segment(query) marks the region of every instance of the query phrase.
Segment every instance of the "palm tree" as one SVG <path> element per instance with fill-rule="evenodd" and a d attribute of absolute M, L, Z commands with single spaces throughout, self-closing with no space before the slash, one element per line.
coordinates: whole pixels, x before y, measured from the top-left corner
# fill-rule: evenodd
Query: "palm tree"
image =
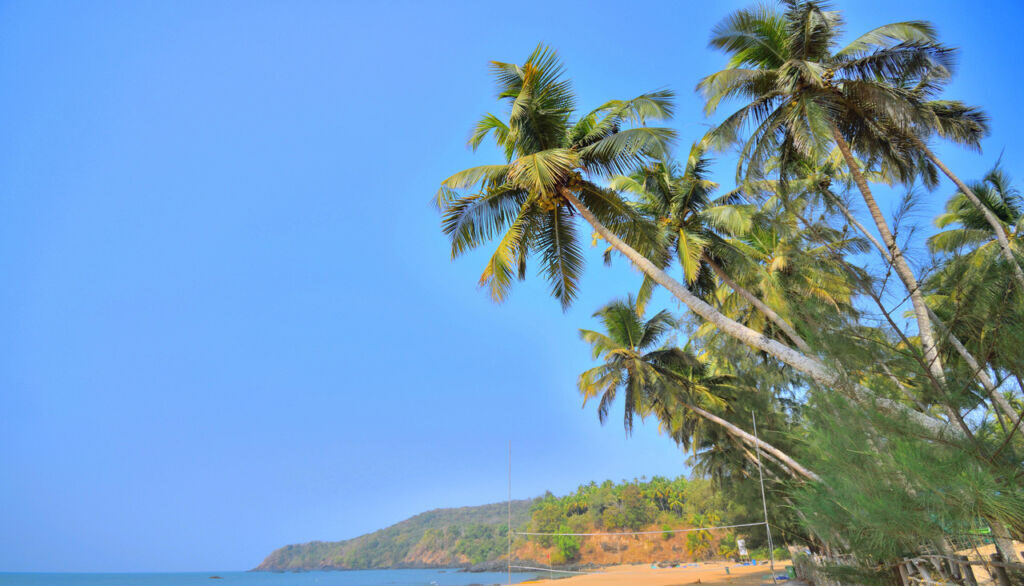
<path fill-rule="evenodd" d="M 936 226 L 945 230 L 927 239 L 932 252 L 951 254 L 965 248 L 969 249 L 968 257 L 974 257 L 972 264 L 982 266 L 998 261 L 999 247 L 998 235 L 1006 236 L 1011 252 L 1018 255 L 1023 254 L 1024 234 L 1024 202 L 1019 191 L 1012 185 L 1010 178 L 997 163 L 981 180 L 970 185 L 969 189 L 979 198 L 986 210 L 998 219 L 998 226 L 993 228 L 984 214 L 968 202 L 964 189 L 956 192 L 947 203 L 945 212 L 935 220 Z"/>
<path fill-rule="evenodd" d="M 999 409 L 1017 426 L 1021 415 L 996 387 L 986 371 L 973 359 L 973 355 L 989 356 L 989 364 L 1002 365 L 1012 371 L 1021 372 L 1022 362 L 1019 355 L 1020 339 L 1014 333 L 1018 328 L 1006 326 L 1009 321 L 1020 325 L 1022 317 L 1012 301 L 1008 310 L 1005 292 L 1010 285 L 1001 261 L 1001 247 L 996 235 L 1004 234 L 1014 254 L 1020 254 L 1024 236 L 1024 201 L 1008 176 L 997 164 L 981 180 L 971 185 L 971 189 L 989 212 L 999 220 L 998 228 L 993 230 L 986 216 L 969 203 L 965 191 L 957 191 L 947 203 L 945 212 L 936 219 L 936 226 L 944 229 L 927 240 L 931 251 L 946 256 L 946 263 L 924 284 L 937 311 L 953 318 L 949 325 L 951 342 L 960 354 L 972 357 L 967 362 Z M 966 354 L 960 340 L 951 332 L 958 329 L 967 344 L 975 347 L 974 354 Z M 1003 316 L 996 324 L 990 323 L 997 314 Z"/>
<path fill-rule="evenodd" d="M 626 301 L 613 301 L 593 314 L 601 321 L 606 333 L 580 329 L 580 338 L 591 345 L 594 359 L 605 358 L 605 363 L 581 373 L 579 380 L 579 388 L 584 397 L 584 404 L 600 392 L 601 396 L 597 413 L 602 424 L 606 421 L 610 408 L 621 389 L 624 393 L 624 428 L 630 434 L 636 414 L 643 417 L 651 413 L 653 395 L 667 372 L 680 370 L 697 363 L 691 355 L 676 349 L 659 349 L 663 338 L 678 324 L 667 310 L 660 311 L 647 320 L 637 312 L 634 298 L 630 295 Z"/>
<path fill-rule="evenodd" d="M 748 295 L 754 295 L 784 316 L 785 322 L 804 326 L 805 338 L 820 334 L 824 314 L 831 314 L 833 319 L 853 314 L 852 297 L 855 288 L 850 275 L 858 271 L 843 259 L 844 254 L 864 252 L 864 244 L 862 240 L 847 237 L 826 226 L 814 224 L 800 227 L 794 214 L 782 209 L 774 209 L 755 215 L 750 229 L 726 238 L 722 254 L 734 279 L 743 284 L 736 294 L 726 296 L 722 303 L 728 314 L 748 301 Z M 763 330 L 766 326 L 755 312 L 743 321 L 750 327 Z M 744 296 L 740 290 L 752 292 Z"/>
<path fill-rule="evenodd" d="M 582 373 L 579 378 L 579 388 L 585 402 L 599 394 L 598 418 L 602 423 L 606 421 L 610 408 L 621 390 L 624 395 L 624 425 L 627 432 L 631 432 L 635 416 L 655 415 L 681 445 L 686 446 L 694 431 L 694 425 L 698 420 L 722 427 L 731 435 L 746 443 L 759 446 L 808 480 L 818 480 L 816 475 L 779 450 L 708 410 L 725 407 L 726 401 L 721 397 L 730 391 L 731 377 L 713 373 L 690 352 L 676 347 L 661 347 L 662 338 L 676 325 L 669 312 L 662 310 L 646 321 L 637 311 L 635 301 L 631 296 L 624 300 L 613 301 L 594 314 L 601 322 L 605 331 L 580 330 L 581 338 L 590 344 L 594 359 L 603 359 L 603 363 Z"/>
<path fill-rule="evenodd" d="M 1006 230 L 1001 217 L 989 204 L 985 197 L 978 195 L 973 187 L 961 180 L 931 149 L 926 142 L 930 136 L 937 135 L 980 151 L 980 139 L 988 133 L 988 117 L 978 109 L 953 100 L 929 100 L 922 102 L 914 112 L 915 118 L 902 123 L 895 121 L 888 125 L 895 137 L 908 141 L 910 147 L 919 151 L 956 185 L 960 193 L 973 207 L 975 211 L 990 229 L 1000 252 L 1007 264 L 1020 290 L 1024 292 L 1024 273 L 1015 254 L 1010 235 Z M 920 87 L 911 89 L 913 99 L 928 93 Z M 927 82 L 918 85 L 928 87 Z"/>
<path fill-rule="evenodd" d="M 740 176 L 756 176 L 777 153 L 781 160 L 780 174 L 785 178 L 798 160 L 822 158 L 834 145 L 840 150 L 893 261 L 893 268 L 909 292 L 923 350 L 932 378 L 942 382 L 944 375 L 933 328 L 915 275 L 901 252 L 852 149 L 856 148 L 880 159 L 908 178 L 919 172 L 922 163 L 893 139 L 888 126 L 875 120 L 880 110 L 892 118 L 902 112 L 914 113 L 918 105 L 892 89 L 913 80 L 925 80 L 947 75 L 951 65 L 951 51 L 936 43 L 934 30 L 929 23 L 915 21 L 886 24 L 864 34 L 837 51 L 842 22 L 839 12 L 824 10 L 816 1 L 786 0 L 783 14 L 765 6 L 734 12 L 713 30 L 711 45 L 732 55 L 726 69 L 704 78 L 698 86 L 707 99 L 706 112 L 713 113 L 724 99 L 741 98 L 749 102 L 725 120 L 714 132 L 719 142 L 735 141 L 747 126 L 754 126 L 741 151 Z"/>
<path fill-rule="evenodd" d="M 611 101 L 573 123 L 571 119 L 574 98 L 556 54 L 539 46 L 523 66 L 495 62 L 492 67 L 499 84 L 499 98 L 512 101 L 508 123 L 493 115 L 485 116 L 474 130 L 470 143 L 475 146 L 490 134 L 505 152 L 506 163 L 470 168 L 443 181 L 436 200 L 443 215 L 442 228 L 451 240 L 454 257 L 497 237 L 499 243 L 480 280 L 500 302 L 507 294 L 515 276 L 525 279 L 527 258 L 539 249 L 552 292 L 566 308 L 573 299 L 583 260 L 571 218 L 577 213 L 617 251 L 702 318 L 748 346 L 767 353 L 827 388 L 838 388 L 853 399 L 901 413 L 934 434 L 943 435 L 951 429 L 946 423 L 918 413 L 899 403 L 876 397 L 870 390 L 848 382 L 832 367 L 728 318 L 665 272 L 664 247 L 658 240 L 660 232 L 623 201 L 615 191 L 599 187 L 586 177 L 618 174 L 662 154 L 673 134 L 669 129 L 641 127 L 622 128 L 629 123 L 664 118 L 671 114 L 671 93 L 657 92 L 626 101 Z M 463 193 L 476 186 L 477 192 Z"/>
<path fill-rule="evenodd" d="M 632 234 L 646 225 L 631 221 L 631 212 L 613 192 L 594 183 L 591 179 L 623 172 L 653 156 L 662 154 L 675 135 L 671 129 L 645 126 L 646 121 L 670 118 L 673 108 L 671 91 L 650 92 L 628 101 L 613 100 L 573 121 L 575 98 L 569 82 L 562 79 L 563 68 L 554 50 L 539 45 L 522 66 L 492 61 L 492 71 L 497 81 L 499 99 L 510 102 L 510 113 L 507 121 L 488 113 L 477 123 L 469 142 L 475 150 L 489 134 L 505 153 L 506 163 L 470 168 L 444 180 L 437 201 L 444 214 L 443 230 L 452 240 L 452 254 L 454 258 L 497 236 L 501 237 L 480 279 L 496 301 L 506 298 L 514 277 L 525 278 L 527 259 L 538 252 L 553 294 L 566 309 L 574 299 L 584 260 L 573 218 L 575 212 L 572 202 L 575 198 L 610 226 L 619 228 L 635 242 L 643 242 L 642 234 Z M 467 195 L 459 194 L 458 190 L 478 186 L 480 191 Z"/>
<path fill-rule="evenodd" d="M 628 176 L 613 177 L 611 183 L 613 189 L 632 194 L 638 198 L 637 209 L 662 229 L 664 243 L 679 261 L 686 283 L 703 297 L 707 298 L 716 285 L 716 277 L 748 302 L 778 328 L 804 354 L 813 354 L 812 349 L 797 332 L 791 323 L 784 319 L 769 305 L 735 282 L 721 265 L 716 248 L 722 248 L 723 240 L 715 231 L 744 232 L 750 228 L 752 208 L 741 204 L 738 193 L 734 191 L 717 198 L 712 197 L 718 185 L 707 178 L 710 160 L 707 154 L 707 142 L 702 140 L 692 145 L 685 166 L 664 160 L 645 167 Z M 641 309 L 649 298 L 655 283 L 650 277 L 645 277 L 638 297 Z"/>
<path fill-rule="evenodd" d="M 709 427 L 702 430 L 700 437 L 694 442 L 692 455 L 689 462 L 695 475 L 712 480 L 716 486 L 726 486 L 729 481 L 746 475 L 746 467 L 749 463 L 745 461 L 745 454 L 749 452 L 743 444 L 720 429 L 714 429 Z M 788 467 L 783 467 L 789 475 L 796 475 Z"/>
<path fill-rule="evenodd" d="M 972 376 L 979 381 L 998 408 L 1014 423 L 1021 417 L 996 391 L 996 385 L 976 356 L 985 356 L 989 362 L 998 357 L 989 350 L 970 350 L 960 340 L 952 325 L 945 325 L 932 308 L 949 301 L 946 291 L 964 291 L 965 284 L 969 283 L 973 293 L 962 294 L 975 300 L 986 297 L 978 294 L 977 286 L 991 287 L 991 272 L 1006 273 L 1001 267 L 992 265 L 997 260 L 994 246 L 988 246 L 985 258 L 975 257 L 972 263 L 947 263 L 922 286 L 929 301 L 928 313 L 935 326 L 944 330 L 943 334 L 955 354 L 963 360 Z M 812 200 L 818 201 L 827 211 L 839 213 L 891 264 L 893 257 L 883 244 L 855 217 L 842 197 L 833 191 L 837 185 L 848 189 L 852 180 L 836 150 L 820 161 L 804 160 L 799 163 L 799 177 L 784 184 L 775 181 L 761 180 L 745 183 L 745 188 L 752 191 L 769 190 L 774 194 L 783 192 L 800 194 L 802 200 L 795 203 L 797 207 L 806 206 Z M 974 189 L 983 193 L 993 209 L 998 209 L 1006 224 L 1004 229 L 1016 232 L 1015 210 L 1019 199 L 1004 173 L 994 170 L 988 175 L 993 183 L 978 183 Z M 958 221 L 957 217 L 964 213 L 976 230 L 991 232 L 978 212 L 966 203 L 961 192 L 947 206 L 947 213 L 937 220 L 942 228 Z M 933 252 L 951 253 L 972 239 L 983 238 L 977 231 L 968 238 L 966 231 L 956 230 L 929 238 L 929 243 Z M 984 323 L 975 323 L 958 335 L 970 335 L 974 331 L 985 330 Z M 985 269 L 986 275 L 964 275 L 964 269 L 968 266 Z M 998 203 L 1002 197 L 990 193 L 993 188 L 1006 193 L 1006 203 Z M 998 287 L 1000 297 L 1008 284 L 1002 279 Z M 988 321 L 994 310 L 988 312 L 980 322 Z M 892 181 L 881 174 L 875 174 L 882 181 Z M 913 402 L 920 402 L 917 397 L 908 397 Z"/>
<path fill-rule="evenodd" d="M 700 283 L 700 277 L 707 276 L 704 259 L 714 241 L 715 236 L 709 225 L 712 219 L 723 220 L 728 211 L 733 213 L 728 218 L 735 218 L 739 211 L 729 207 L 729 199 L 713 200 L 713 193 L 718 184 L 708 179 L 710 161 L 705 144 L 701 141 L 693 144 L 684 166 L 669 158 L 656 161 L 637 170 L 629 176 L 619 175 L 611 178 L 610 187 L 620 192 L 631 194 L 637 198 L 636 207 L 648 220 L 660 226 L 664 234 L 664 244 L 669 251 L 674 251 L 683 271 L 684 282 L 692 287 L 696 285 L 698 291 L 706 291 L 706 283 Z M 648 286 L 654 284 L 648 280 Z"/>
<path fill-rule="evenodd" d="M 690 554 L 702 559 L 713 553 L 713 537 L 710 531 L 706 529 L 687 533 L 687 549 Z M 693 514 L 688 522 L 695 528 L 701 528 L 715 526 L 720 522 L 719 516 L 713 512 L 709 512 L 704 514 Z"/>
<path fill-rule="evenodd" d="M 683 494 L 681 490 L 673 490 L 667 503 L 669 510 L 675 512 L 677 514 L 681 514 L 685 503 Z"/>

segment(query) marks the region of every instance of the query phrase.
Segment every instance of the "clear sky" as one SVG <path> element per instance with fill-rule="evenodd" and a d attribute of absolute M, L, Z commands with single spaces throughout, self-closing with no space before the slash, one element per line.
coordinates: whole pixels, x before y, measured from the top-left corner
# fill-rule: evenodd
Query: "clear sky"
<path fill-rule="evenodd" d="M 686 144 L 705 131 L 696 81 L 725 63 L 705 45 L 712 25 L 742 2 L 682 3 L 516 2 L 57 2 L 0 2 L 0 545 L 0 571 L 163 571 L 248 569 L 283 543 L 349 538 L 435 507 L 490 503 L 505 499 L 506 441 L 515 445 L 514 496 L 567 491 L 587 481 L 685 473 L 685 456 L 648 424 L 627 441 L 620 425 L 598 426 L 593 408 L 581 410 L 574 379 L 591 362 L 576 333 L 599 305 L 636 287 L 640 278 L 620 262 L 611 270 L 591 262 L 577 305 L 564 314 L 534 277 L 500 307 L 474 286 L 483 264 L 479 255 L 452 263 L 429 201 L 441 179 L 462 168 L 495 160 L 492 152 L 470 153 L 464 143 L 477 116 L 495 108 L 487 60 L 521 61 L 540 40 L 559 48 L 585 107 L 665 86 L 680 92 L 677 126 Z M 945 41 L 962 48 L 961 71 L 950 95 L 985 106 L 995 127 L 983 155 L 940 149 L 966 179 L 980 175 L 1005 147 L 1005 166 L 1023 180 L 1018 73 L 1001 53 L 1018 39 L 1022 10 L 1016 2 L 845 1 L 851 31 L 899 20 L 928 19 L 937 23 Z M 945 183 L 919 215 L 924 223 L 951 190 Z M 727 184 L 733 168 L 722 163 L 720 176 Z"/>

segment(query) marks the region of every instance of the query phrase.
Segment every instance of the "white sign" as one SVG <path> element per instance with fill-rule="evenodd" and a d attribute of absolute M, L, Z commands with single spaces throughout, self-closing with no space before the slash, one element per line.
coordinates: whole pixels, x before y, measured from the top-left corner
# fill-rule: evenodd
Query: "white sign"
<path fill-rule="evenodd" d="M 747 556 L 748 554 L 745 545 L 745 541 L 742 539 L 737 539 L 737 545 L 738 551 L 740 556 Z"/>

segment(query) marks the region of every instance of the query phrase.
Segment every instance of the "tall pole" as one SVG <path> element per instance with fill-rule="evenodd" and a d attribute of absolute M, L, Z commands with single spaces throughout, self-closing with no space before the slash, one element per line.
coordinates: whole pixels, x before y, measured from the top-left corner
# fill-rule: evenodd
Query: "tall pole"
<path fill-rule="evenodd" d="M 757 458 L 759 470 L 761 493 L 768 544 L 770 561 L 770 569 L 772 577 L 772 582 L 777 586 L 774 564 L 774 548 L 770 528 L 767 509 L 760 450 L 760 443 L 758 437 L 756 423 L 756 415 L 751 411 L 754 432 Z"/>
<path fill-rule="evenodd" d="M 511 440 L 509 440 L 508 445 L 508 515 L 507 530 L 508 552 L 507 560 L 508 566 L 508 582 L 509 586 L 512 584 L 511 575 L 511 557 L 512 553 L 511 544 L 511 537 L 512 533 L 511 524 L 511 501 L 512 497 L 511 482 Z"/>

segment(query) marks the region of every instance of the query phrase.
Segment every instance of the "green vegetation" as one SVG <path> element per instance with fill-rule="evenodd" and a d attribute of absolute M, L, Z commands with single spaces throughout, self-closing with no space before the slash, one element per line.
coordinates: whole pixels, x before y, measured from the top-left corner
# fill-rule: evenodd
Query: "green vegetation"
<path fill-rule="evenodd" d="M 692 453 L 696 473 L 711 481 L 729 503 L 760 503 L 758 464 L 763 461 L 776 540 L 848 556 L 858 563 L 845 568 L 845 580 L 885 580 L 897 559 L 923 551 L 950 552 L 959 535 L 989 529 L 1002 555 L 1016 559 L 1009 539 L 1024 539 L 1024 247 L 1020 226 L 1024 205 L 1007 171 L 998 166 L 974 184 L 961 180 L 931 149 L 940 138 L 978 150 L 989 128 L 982 110 L 943 95 L 953 75 L 956 51 L 940 43 L 934 27 L 922 20 L 886 24 L 846 39 L 841 13 L 817 1 L 788 0 L 728 14 L 711 32 L 711 46 L 727 55 L 725 66 L 697 84 L 709 115 L 731 103 L 736 109 L 677 160 L 673 149 L 678 133 L 666 125 L 675 113 L 672 92 L 660 91 L 608 102 L 588 113 L 575 111 L 576 97 L 554 50 L 539 46 L 522 64 L 492 63 L 500 100 L 509 106 L 506 115 L 487 114 L 472 131 L 471 147 L 492 138 L 505 160 L 463 171 L 443 181 L 436 201 L 455 257 L 492 241 L 497 243 L 480 279 L 500 302 L 535 261 L 564 309 L 574 301 L 585 261 L 579 222 L 607 244 L 605 262 L 623 258 L 644 275 L 640 283 L 622 283 L 615 299 L 594 313 L 599 327 L 580 331 L 598 364 L 580 375 L 578 389 L 585 402 L 598 396 L 597 417 L 604 423 L 616 402 L 622 405 L 627 434 L 636 416 L 653 417 L 668 437 Z M 639 528 L 673 510 L 653 506 L 636 485 L 624 485 L 609 506 L 569 514 L 544 499 L 531 522 L 554 529 L 581 519 L 608 528 Z M 917 241 L 915 206 L 938 187 L 942 175 L 956 187 L 930 238 Z M 711 178 L 713 152 L 739 152 L 738 164 L 726 190 Z M 724 517 L 736 523 L 763 520 L 761 510 L 732 506 Z M 715 554 L 706 534 L 691 533 L 686 542 L 694 556 Z M 892 215 L 875 198 L 879 186 L 904 193 Z M 674 298 L 667 309 L 647 311 L 659 287 Z M 758 531 L 747 531 L 748 549 L 767 547 Z M 717 554 L 735 546 L 722 539 Z"/>
<path fill-rule="evenodd" d="M 580 549 L 580 540 L 578 536 L 564 535 L 560 535 L 556 537 L 557 555 L 552 558 L 554 564 L 561 564 L 576 559 Z M 559 533 L 567 533 L 571 532 L 571 528 L 567 525 L 563 525 L 559 527 Z"/>
<path fill-rule="evenodd" d="M 711 481 L 701 478 L 688 479 L 684 477 L 671 479 L 656 477 L 617 484 L 607 481 L 599 485 L 592 482 L 563 497 L 548 494 L 537 501 L 532 510 L 530 531 L 538 533 L 617 533 L 625 531 L 663 531 L 659 539 L 668 540 L 674 537 L 673 531 L 685 528 L 718 526 L 724 516 L 745 515 L 747 510 L 723 500 Z M 576 560 L 581 550 L 581 537 L 559 535 L 532 537 L 542 547 L 555 547 L 557 555 L 552 557 L 553 563 L 563 563 Z M 715 538 L 711 531 L 703 530 L 684 534 L 689 555 L 698 559 L 713 557 L 715 553 Z M 730 533 L 723 536 L 723 542 L 731 541 L 735 547 L 735 535 Z"/>
<path fill-rule="evenodd" d="M 625 530 L 642 530 L 653 524 L 660 524 L 663 530 L 677 529 L 687 525 L 689 519 L 706 515 L 717 516 L 721 504 L 712 494 L 708 481 L 702 479 L 688 480 L 682 476 L 673 480 L 657 476 L 647 480 L 636 480 L 619 484 L 609 481 L 599 484 L 592 482 L 563 497 L 555 497 L 549 493 L 537 501 L 532 510 L 530 531 L 540 533 L 556 533 L 595 531 L 613 532 Z M 551 538 L 538 537 L 537 542 L 548 547 L 552 542 Z"/>

